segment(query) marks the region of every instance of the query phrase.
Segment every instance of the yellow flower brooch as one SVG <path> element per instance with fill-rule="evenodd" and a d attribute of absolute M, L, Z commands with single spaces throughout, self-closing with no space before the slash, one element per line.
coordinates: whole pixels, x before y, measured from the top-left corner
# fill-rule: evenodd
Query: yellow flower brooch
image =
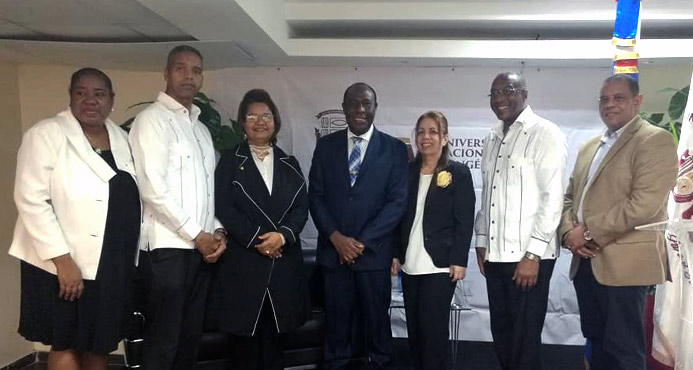
<path fill-rule="evenodd" d="M 440 173 L 439 171 L 436 181 L 436 183 L 438 187 L 445 188 L 451 184 L 452 180 L 452 175 L 450 172 L 446 171 L 441 171 Z"/>

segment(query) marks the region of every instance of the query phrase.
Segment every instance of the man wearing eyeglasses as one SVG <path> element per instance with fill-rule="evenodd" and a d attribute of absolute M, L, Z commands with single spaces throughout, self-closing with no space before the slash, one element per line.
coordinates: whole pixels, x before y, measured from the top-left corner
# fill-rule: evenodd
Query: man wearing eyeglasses
<path fill-rule="evenodd" d="M 508 72 L 497 75 L 493 81 L 489 95 L 491 109 L 500 120 L 485 139 L 482 157 L 482 203 L 475 222 L 477 260 L 481 272 L 486 278 L 492 335 L 497 356 L 503 370 L 541 370 L 540 356 L 541 334 L 547 308 L 549 284 L 557 255 L 556 230 L 561 216 L 563 183 L 567 149 L 565 136 L 555 124 L 535 114 L 527 103 L 528 91 L 524 77 L 518 73 Z"/>
<path fill-rule="evenodd" d="M 392 369 L 393 348 L 388 310 L 391 296 L 391 282 L 389 272 L 392 259 L 392 246 L 395 229 L 405 211 L 408 191 L 407 153 L 405 143 L 376 129 L 373 123 L 377 107 L 377 98 L 374 88 L 364 83 L 355 83 L 346 89 L 342 104 L 348 128 L 328 135 L 319 140 L 314 151 L 309 182 L 310 211 L 318 231 L 317 261 L 321 267 L 325 288 L 325 313 L 324 370 L 347 369 L 352 356 L 351 337 L 354 312 L 362 317 L 363 327 L 353 332 L 366 333 L 367 369 Z"/>
<path fill-rule="evenodd" d="M 643 97 L 639 92 L 638 81 L 627 75 L 616 75 L 606 79 L 602 86 L 599 99 L 599 113 L 607 129 L 603 135 L 592 138 L 581 146 L 565 195 L 565 205 L 559 232 L 564 246 L 573 253 L 570 273 L 577 294 L 583 335 L 592 342 L 591 370 L 645 370 L 645 348 L 644 311 L 647 285 L 662 284 L 668 274 L 666 251 L 662 233 L 655 231 L 636 231 L 635 226 L 666 220 L 666 201 L 669 190 L 674 186 L 677 172 L 676 150 L 672 136 L 668 132 L 647 123 L 638 115 Z"/>

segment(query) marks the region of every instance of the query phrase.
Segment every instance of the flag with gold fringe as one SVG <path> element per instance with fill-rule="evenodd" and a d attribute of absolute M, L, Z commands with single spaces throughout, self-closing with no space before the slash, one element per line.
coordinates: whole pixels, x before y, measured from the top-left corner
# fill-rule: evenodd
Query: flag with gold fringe
<path fill-rule="evenodd" d="M 639 75 L 638 64 L 639 55 L 636 51 L 637 42 L 640 36 L 640 22 L 641 0 L 617 0 L 617 11 L 612 40 L 612 44 L 616 47 L 615 55 L 612 67 L 612 74 L 629 74 L 637 80 Z"/>

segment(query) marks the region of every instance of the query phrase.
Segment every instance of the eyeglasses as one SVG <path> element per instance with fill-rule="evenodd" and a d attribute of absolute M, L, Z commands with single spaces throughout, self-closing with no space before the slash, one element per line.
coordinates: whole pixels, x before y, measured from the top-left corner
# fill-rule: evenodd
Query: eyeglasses
<path fill-rule="evenodd" d="M 612 99 L 616 104 L 623 104 L 628 98 L 628 97 L 621 95 L 614 95 Z M 601 96 L 598 100 L 598 101 L 600 105 L 607 104 L 611 99 L 611 98 L 607 96 Z"/>
<path fill-rule="evenodd" d="M 272 122 L 272 121 L 274 117 L 271 113 L 266 113 L 261 115 L 250 113 L 245 115 L 245 119 L 247 123 L 257 123 L 260 118 L 263 122 L 268 123 Z"/>
<path fill-rule="evenodd" d="M 513 95 L 517 92 L 519 91 L 523 91 L 524 89 L 512 87 L 513 86 L 507 86 L 499 90 L 497 89 L 491 89 L 490 94 L 487 95 L 488 98 L 493 98 L 501 94 L 506 97 L 509 97 Z"/>

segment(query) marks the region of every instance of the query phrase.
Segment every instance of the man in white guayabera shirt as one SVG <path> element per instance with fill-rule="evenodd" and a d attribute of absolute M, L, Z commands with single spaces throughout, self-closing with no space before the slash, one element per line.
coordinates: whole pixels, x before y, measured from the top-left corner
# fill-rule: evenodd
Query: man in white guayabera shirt
<path fill-rule="evenodd" d="M 152 370 L 193 369 L 196 361 L 199 336 L 202 330 L 204 311 L 211 270 L 209 263 L 215 262 L 226 248 L 226 235 L 214 215 L 214 173 L 216 158 L 210 133 L 198 119 L 201 110 L 191 102 L 202 85 L 202 56 L 195 48 L 183 45 L 172 49 L 169 54 L 165 71 L 166 91 L 159 94 L 155 102 L 136 116 L 129 138 L 132 149 L 143 207 L 143 227 L 140 247 L 143 251 L 140 262 L 147 289 L 146 324 L 144 336 L 143 368 Z"/>
<path fill-rule="evenodd" d="M 497 75 L 493 81 L 489 95 L 491 108 L 500 120 L 485 139 L 482 157 L 482 175 L 483 181 L 482 204 L 475 221 L 476 250 L 479 267 L 487 282 L 491 327 L 495 350 L 503 370 L 541 370 L 540 356 L 541 334 L 547 308 L 549 285 L 557 254 L 556 230 L 560 220 L 563 203 L 562 192 L 567 149 L 565 137 L 555 124 L 536 115 L 527 103 L 528 91 L 524 77 L 517 73 L 510 72 Z"/>

